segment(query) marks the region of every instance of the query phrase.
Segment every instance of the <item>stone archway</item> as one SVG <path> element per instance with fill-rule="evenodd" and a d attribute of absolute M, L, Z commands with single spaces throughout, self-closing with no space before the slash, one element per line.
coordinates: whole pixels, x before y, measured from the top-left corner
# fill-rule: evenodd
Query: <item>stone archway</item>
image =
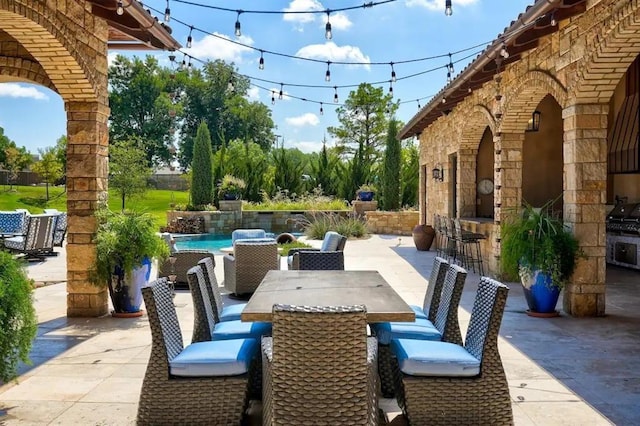
<path fill-rule="evenodd" d="M 108 101 L 107 86 L 107 51 L 108 29 L 106 22 L 93 16 L 90 4 L 82 1 L 52 2 L 37 2 L 22 0 L 3 0 L 0 4 L 0 81 L 30 81 L 50 88 L 63 98 L 67 115 L 67 190 L 68 194 L 67 281 L 67 316 L 98 316 L 107 313 L 107 290 L 90 285 L 88 270 L 93 261 L 95 251 L 92 239 L 96 226 L 94 213 L 107 188 Z"/>

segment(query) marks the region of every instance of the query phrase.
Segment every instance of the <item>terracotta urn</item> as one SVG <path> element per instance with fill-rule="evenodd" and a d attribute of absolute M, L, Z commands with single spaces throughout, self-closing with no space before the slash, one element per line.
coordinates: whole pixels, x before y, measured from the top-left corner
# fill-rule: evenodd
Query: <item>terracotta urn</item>
<path fill-rule="evenodd" d="M 433 241 L 435 237 L 435 229 L 431 225 L 419 224 L 414 227 L 412 233 L 413 239 L 417 250 L 422 251 L 427 251 L 431 248 Z"/>

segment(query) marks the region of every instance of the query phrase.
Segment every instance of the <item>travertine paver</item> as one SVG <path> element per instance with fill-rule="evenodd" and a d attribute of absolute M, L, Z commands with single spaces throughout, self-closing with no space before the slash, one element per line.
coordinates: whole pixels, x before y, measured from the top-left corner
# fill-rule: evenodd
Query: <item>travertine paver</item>
<path fill-rule="evenodd" d="M 65 318 L 65 284 L 56 284 L 36 289 L 36 307 L 43 321 L 35 349 L 39 356 L 35 361 L 40 364 L 25 370 L 17 384 L 12 383 L 0 387 L 0 407 L 8 412 L 0 421 L 7 425 L 26 424 L 90 424 L 119 425 L 134 424 L 138 396 L 148 357 L 151 338 L 146 317 L 135 319 L 94 318 L 90 319 Z M 568 325 L 580 335 L 581 320 L 567 317 L 550 320 L 531 319 L 524 314 L 525 302 L 518 286 L 511 284 L 511 293 L 508 300 L 499 344 L 510 388 L 516 425 L 598 425 L 611 423 L 582 398 L 567 387 L 566 382 L 584 391 L 581 374 L 565 372 L 557 378 L 530 359 L 544 349 L 537 345 L 538 353 L 519 340 L 519 332 L 527 330 L 533 340 L 556 339 L 559 334 L 558 324 Z M 378 270 L 393 287 L 410 303 L 421 304 L 434 253 L 416 251 L 410 237 L 376 236 L 366 240 L 348 241 L 345 250 L 346 268 L 353 270 Z M 190 295 L 187 291 L 178 291 L 175 301 L 185 342 L 191 337 L 193 313 Z M 466 329 L 478 279 L 477 275 L 469 274 L 461 304 L 460 319 L 462 329 Z M 399 424 L 398 408 L 394 400 L 383 400 L 381 404 L 395 424 Z M 555 347 L 555 358 L 570 358 L 571 352 L 562 353 L 562 340 L 569 342 L 570 337 L 562 337 Z M 611 412 L 622 419 L 634 415 L 633 408 Z M 55 339 L 66 340 L 66 345 L 53 345 L 49 351 L 45 346 Z M 615 319 L 602 318 L 598 324 L 614 324 Z M 216 271 L 221 282 L 222 270 L 219 256 Z M 598 395 L 588 395 L 593 401 L 598 401 Z M 630 389 L 628 406 L 633 407 Z M 60 261 L 53 258 L 46 261 L 54 263 Z"/>

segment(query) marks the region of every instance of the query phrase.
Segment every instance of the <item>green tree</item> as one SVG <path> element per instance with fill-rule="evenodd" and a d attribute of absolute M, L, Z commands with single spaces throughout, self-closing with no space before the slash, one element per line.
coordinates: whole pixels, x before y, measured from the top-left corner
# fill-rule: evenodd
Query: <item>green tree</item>
<path fill-rule="evenodd" d="M 144 194 L 148 187 L 148 178 L 152 175 L 152 170 L 147 166 L 145 150 L 142 147 L 142 143 L 136 139 L 132 139 L 114 144 L 110 147 L 109 164 L 109 184 L 111 188 L 115 189 L 121 199 L 122 212 L 125 210 L 125 202 L 127 198 L 131 199 L 131 197 Z"/>
<path fill-rule="evenodd" d="M 13 184 L 17 178 L 20 171 L 29 165 L 32 161 L 31 156 L 24 147 L 17 148 L 14 143 L 4 150 L 4 167 L 7 169 L 8 173 L 7 179 L 10 185 L 10 190 L 13 190 Z"/>
<path fill-rule="evenodd" d="M 59 160 L 56 148 L 52 147 L 48 147 L 43 149 L 38 149 L 41 159 L 32 166 L 32 170 L 37 173 L 46 185 L 46 200 L 49 201 L 49 185 L 55 183 L 62 175 L 62 165 Z"/>
<path fill-rule="evenodd" d="M 319 154 L 315 157 L 311 164 L 312 182 L 315 187 L 320 187 L 325 195 L 336 195 L 336 186 L 335 182 L 338 157 L 330 153 L 326 145 L 326 138 L 324 138 L 322 148 Z"/>
<path fill-rule="evenodd" d="M 196 206 L 201 206 L 209 204 L 212 202 L 213 185 L 211 139 L 207 124 L 203 121 L 198 128 L 193 149 L 192 173 L 191 196 L 192 204 Z"/>
<path fill-rule="evenodd" d="M 58 160 L 62 166 L 62 177 L 66 177 L 67 151 L 67 143 L 68 143 L 66 134 L 61 136 L 61 137 L 57 139 L 55 148 L 56 156 Z"/>
<path fill-rule="evenodd" d="M 400 195 L 401 143 L 397 137 L 397 123 L 394 118 L 389 121 L 384 159 L 384 166 L 382 176 L 382 207 L 386 210 L 397 210 L 400 206 Z"/>
<path fill-rule="evenodd" d="M 415 142 L 409 139 L 402 149 L 402 161 L 400 181 L 401 181 L 401 206 L 418 206 L 419 175 L 419 154 L 418 147 Z"/>
<path fill-rule="evenodd" d="M 265 189 L 265 177 L 268 167 L 268 163 L 267 154 L 263 151 L 259 145 L 253 142 L 244 142 L 240 140 L 235 140 L 230 142 L 228 147 L 224 146 L 214 154 L 214 168 L 216 176 L 216 183 L 219 182 L 218 172 L 222 176 L 229 174 L 240 178 L 245 181 L 246 186 L 243 192 L 243 198 L 249 201 L 257 202 L 262 200 L 262 190 Z"/>
<path fill-rule="evenodd" d="M 171 149 L 173 138 L 170 129 L 176 127 L 179 114 L 180 104 L 174 105 L 168 93 L 177 93 L 173 87 L 176 83 L 170 79 L 170 70 L 160 67 L 156 58 L 148 56 L 143 60 L 136 57 L 130 59 L 119 54 L 108 70 L 109 84 L 109 105 L 111 110 L 109 131 L 110 135 L 110 144 L 128 140 L 134 137 L 141 141 L 145 153 L 148 166 L 166 164 L 172 159 Z"/>
<path fill-rule="evenodd" d="M 272 158 L 275 169 L 274 184 L 276 190 L 284 190 L 289 192 L 289 194 L 300 194 L 303 188 L 302 177 L 305 166 L 302 153 L 297 149 L 286 149 L 283 147 L 272 150 Z"/>

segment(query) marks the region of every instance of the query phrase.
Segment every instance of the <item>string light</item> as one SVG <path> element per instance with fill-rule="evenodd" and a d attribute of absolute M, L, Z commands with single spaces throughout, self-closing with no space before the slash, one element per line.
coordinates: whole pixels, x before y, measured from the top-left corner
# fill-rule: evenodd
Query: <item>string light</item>
<path fill-rule="evenodd" d="M 391 70 L 391 80 L 392 82 L 396 82 L 397 81 L 395 69 L 394 71 L 394 63 L 392 62 L 390 62 Z"/>
<path fill-rule="evenodd" d="M 118 1 L 116 11 L 117 15 L 121 15 L 120 16 L 124 14 L 124 8 L 123 3 L 122 1 Z"/>
<path fill-rule="evenodd" d="M 454 66 L 452 60 L 452 55 L 453 54 L 449 53 L 449 59 L 448 70 L 453 76 L 454 72 Z"/>
<path fill-rule="evenodd" d="M 274 104 L 275 106 L 275 91 L 272 90 L 271 102 L 273 106 Z"/>
<path fill-rule="evenodd" d="M 554 27 L 558 24 L 557 23 L 555 16 L 555 12 L 552 12 L 551 15 L 550 25 Z"/>
<path fill-rule="evenodd" d="M 419 99 L 416 99 L 418 110 L 422 109 L 421 108 L 421 105 Z"/>
<path fill-rule="evenodd" d="M 393 84 L 390 80 L 389 90 L 388 92 L 391 97 L 393 97 L 393 88 L 392 84 Z"/>
<path fill-rule="evenodd" d="M 507 49 L 507 47 L 504 41 L 503 40 L 501 48 L 500 53 L 501 56 L 506 59 L 509 58 L 510 55 Z"/>
<path fill-rule="evenodd" d="M 334 86 L 334 92 L 335 90 L 334 97 L 334 103 L 338 103 L 339 101 L 337 90 L 337 86 Z"/>
<path fill-rule="evenodd" d="M 330 67 L 331 61 L 327 61 L 327 69 L 325 75 L 325 80 L 326 82 L 330 82 L 331 78 Z"/>
<path fill-rule="evenodd" d="M 242 35 L 241 30 L 241 24 L 239 20 L 240 14 L 244 12 L 241 10 L 237 10 L 237 19 L 235 23 L 235 26 L 234 33 L 236 37 L 240 37 Z"/>
<path fill-rule="evenodd" d="M 183 57 L 183 59 L 179 68 L 179 70 L 183 71 L 186 67 L 186 55 L 187 57 L 186 53 Z"/>
<path fill-rule="evenodd" d="M 330 15 L 331 11 L 329 10 L 326 11 L 327 17 L 327 21 L 325 27 L 325 37 L 327 40 L 331 40 L 332 38 L 332 27 L 330 21 Z"/>
<path fill-rule="evenodd" d="M 447 71 L 447 84 L 450 84 L 452 80 L 451 73 L 449 70 L 449 67 L 448 66 L 446 67 Z"/>
<path fill-rule="evenodd" d="M 189 60 L 188 58 L 187 70 L 189 71 L 192 70 L 192 63 L 191 59 L 193 59 L 189 56 L 188 55 Z"/>
<path fill-rule="evenodd" d="M 170 22 L 170 13 L 169 0 L 167 0 L 166 5 L 164 17 L 164 20 L 166 23 Z"/>
<path fill-rule="evenodd" d="M 259 65 L 259 69 L 262 70 L 264 69 L 264 61 L 263 52 L 261 49 L 260 54 Z"/>
<path fill-rule="evenodd" d="M 446 0 L 445 5 L 445 15 L 447 16 L 451 16 L 453 12 L 452 9 L 452 1 L 450 0 Z"/>
<path fill-rule="evenodd" d="M 443 96 L 442 101 L 441 101 L 444 105 L 446 102 L 446 97 Z"/>
<path fill-rule="evenodd" d="M 322 116 L 324 113 L 323 107 L 323 103 L 321 101 L 320 103 L 320 109 L 319 114 Z"/>
<path fill-rule="evenodd" d="M 191 48 L 192 46 L 192 40 L 193 40 L 192 36 L 193 26 L 191 26 L 190 29 L 187 39 L 186 46 L 186 48 Z"/>
<path fill-rule="evenodd" d="M 283 99 L 283 83 L 280 83 L 280 89 L 278 99 L 281 100 Z"/>
<path fill-rule="evenodd" d="M 228 83 L 227 90 L 232 92 L 235 90 L 234 81 L 233 75 L 231 75 L 228 81 Z"/>

